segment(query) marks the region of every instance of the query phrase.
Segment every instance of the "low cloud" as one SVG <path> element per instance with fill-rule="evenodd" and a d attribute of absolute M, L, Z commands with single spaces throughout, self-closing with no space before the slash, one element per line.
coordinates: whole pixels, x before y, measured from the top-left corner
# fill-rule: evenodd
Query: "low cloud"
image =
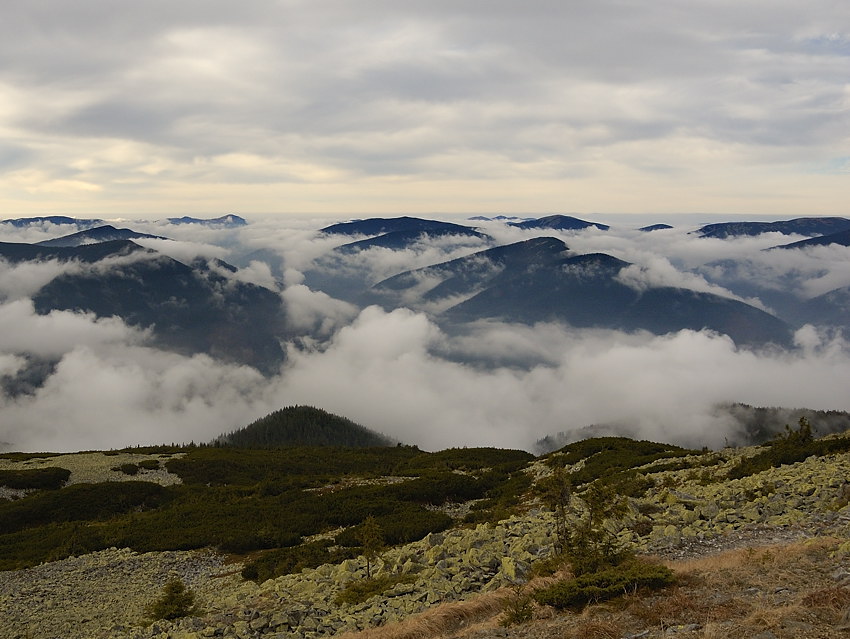
<path fill-rule="evenodd" d="M 108 352 L 86 347 L 77 347 L 64 355 L 53 373 L 35 394 L 3 399 L 2 403 L 3 421 L 0 440 L 10 442 L 14 449 L 59 451 L 121 447 L 136 444 L 205 441 L 263 414 L 267 406 L 255 397 L 263 382 L 261 376 L 251 368 L 224 366 L 205 356 L 188 358 L 149 349 L 117 348 Z"/>
<path fill-rule="evenodd" d="M 449 446 L 495 445 L 529 448 L 540 437 L 562 431 L 578 432 L 591 424 L 618 424 L 633 436 L 697 446 L 720 446 L 741 436 L 714 409 L 719 402 L 740 401 L 762 406 L 787 405 L 849 410 L 850 402 L 840 388 L 850 369 L 850 358 L 844 343 L 814 344 L 806 353 L 757 353 L 737 349 L 730 339 L 703 332 L 684 331 L 663 337 L 599 331 L 575 331 L 550 324 L 508 346 L 498 333 L 513 332 L 513 327 L 489 325 L 477 337 L 476 352 L 492 343 L 490 354 L 533 357 L 545 350 L 549 356 L 536 366 L 481 368 L 434 356 L 433 350 L 446 348 L 446 337 L 422 315 L 403 310 L 386 313 L 374 307 L 367 309 L 321 353 L 294 353 L 281 384 L 293 401 L 316 404 L 348 416 L 399 439 L 433 449 Z"/>
<path fill-rule="evenodd" d="M 117 320 L 67 311 L 36 315 L 30 297 L 53 276 L 70 268 L 120 268 L 122 260 L 147 259 L 146 255 L 124 257 L 96 267 L 53 262 L 19 265 L 0 264 L 0 378 L 12 378 L 27 366 L 26 354 L 55 361 L 42 387 L 17 395 L 0 395 L 0 440 L 23 450 L 71 450 L 169 442 L 208 441 L 285 405 L 311 404 L 348 417 L 399 440 L 427 448 L 490 445 L 531 449 L 538 438 L 564 431 L 580 439 L 589 425 L 607 425 L 632 436 L 696 446 L 740 442 L 739 424 L 716 410 L 718 403 L 743 402 L 755 405 L 850 410 L 845 386 L 850 374 L 850 347 L 840 338 L 808 325 L 797 331 L 795 351 L 754 351 L 737 348 L 729 338 L 706 332 L 683 331 L 668 335 L 575 329 L 554 323 L 523 326 L 483 321 L 446 334 L 423 311 L 359 308 L 307 286 L 303 273 L 344 240 L 318 234 L 316 221 L 303 221 L 286 228 L 277 220 L 262 220 L 239 230 L 173 227 L 182 256 L 215 256 L 220 246 L 227 261 L 241 255 L 247 266 L 231 277 L 267 286 L 280 282 L 293 340 L 286 345 L 289 358 L 278 376 L 264 377 L 251 368 L 227 365 L 203 355 L 187 357 L 149 347 L 148 335 Z M 761 291 L 786 283 L 803 296 L 849 281 L 845 248 L 829 247 L 800 251 L 760 251 L 780 242 L 764 237 L 725 241 L 700 239 L 683 229 L 657 234 L 614 228 L 610 232 L 532 233 L 488 223 L 499 242 L 550 234 L 563 239 L 574 253 L 606 252 L 636 265 L 623 274 L 641 285 L 673 285 L 752 298 L 733 284 L 746 274 Z M 456 257 L 474 249 L 449 245 L 420 246 L 405 252 L 367 251 L 353 259 L 374 278 Z M 736 274 L 712 265 L 720 257 L 742 265 Z M 281 259 L 278 264 L 246 257 L 262 249 Z"/>
<path fill-rule="evenodd" d="M 35 314 L 31 300 L 19 300 L 0 305 L 0 351 L 8 353 L 29 353 L 42 357 L 55 357 L 63 355 L 80 346 L 104 346 L 142 343 L 147 337 L 147 333 L 129 327 L 116 317 L 97 318 L 92 314 L 87 314 L 56 310 L 44 315 Z"/>

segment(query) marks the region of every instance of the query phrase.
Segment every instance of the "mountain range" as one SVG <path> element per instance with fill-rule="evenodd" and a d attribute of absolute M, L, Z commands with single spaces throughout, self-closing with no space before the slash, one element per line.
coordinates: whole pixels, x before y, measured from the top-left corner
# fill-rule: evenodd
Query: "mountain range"
<path fill-rule="evenodd" d="M 34 308 L 40 315 L 59 310 L 91 312 L 100 317 L 118 316 L 130 326 L 149 329 L 157 346 L 185 354 L 205 353 L 225 361 L 253 366 L 266 373 L 275 373 L 285 357 L 280 342 L 285 335 L 284 307 L 280 295 L 268 289 L 228 277 L 236 268 L 219 260 L 198 259 L 186 264 L 152 250 L 143 248 L 129 240 L 113 240 L 99 243 L 74 246 L 50 246 L 0 242 L 0 258 L 12 264 L 52 260 L 69 267 L 42 287 L 33 297 Z M 83 264 L 88 268 L 70 268 L 75 264 Z"/>
<path fill-rule="evenodd" d="M 317 231 L 326 238 L 340 237 L 341 244 L 317 258 L 305 273 L 307 286 L 363 307 L 375 303 L 387 309 L 406 307 L 426 313 L 448 331 L 486 319 L 526 324 L 554 322 L 581 328 L 600 328 L 663 334 L 684 329 L 706 329 L 730 336 L 739 346 L 790 345 L 792 331 L 804 323 L 850 329 L 850 287 L 841 287 L 801 300 L 791 286 L 764 288 L 754 281 L 741 258 L 712 261 L 696 272 L 733 292 L 737 297 L 630 280 L 627 269 L 641 267 L 606 253 L 573 251 L 561 238 L 544 236 L 500 245 L 489 229 L 409 216 L 355 220 L 327 226 Z M 181 261 L 140 247 L 131 240 L 163 237 L 94 221 L 51 216 L 3 221 L 17 228 L 48 224 L 77 228 L 77 232 L 31 244 L 0 242 L 0 258 L 11 264 L 50 260 L 65 264 L 85 264 L 90 268 L 67 269 L 45 285 L 32 297 L 36 311 L 43 314 L 56 310 L 88 311 L 100 317 L 118 316 L 130 325 L 150 330 L 156 345 L 183 353 L 204 353 L 231 362 L 249 364 L 268 374 L 277 371 L 284 357 L 281 340 L 300 336 L 287 333 L 284 304 L 278 292 L 234 278 L 237 268 L 219 260 Z M 734 222 L 701 226 L 698 237 L 728 238 L 770 232 L 816 236 L 775 248 L 790 251 L 825 245 L 849 246 L 850 219 L 831 217 L 768 222 Z M 552 215 L 534 219 L 484 218 L 477 220 L 535 232 L 566 232 L 567 240 L 577 233 L 609 230 L 610 226 L 563 215 Z M 169 218 L 170 223 L 239 228 L 248 222 L 230 214 L 215 219 Z M 390 269 L 370 271 L 364 266 L 377 249 L 392 256 Z M 740 300 L 758 297 L 771 309 L 771 313 Z M 419 255 L 422 266 L 403 266 L 410 255 Z M 271 272 L 282 274 L 284 265 L 278 255 Z M 667 224 L 644 226 L 641 231 L 669 229 Z M 251 254 L 262 260 L 264 248 Z"/>
<path fill-rule="evenodd" d="M 137 232 L 127 228 L 117 228 L 111 225 L 101 225 L 56 238 L 39 242 L 38 245 L 49 247 L 74 247 L 89 244 L 120 240 L 147 239 L 169 239 L 161 236 Z"/>
<path fill-rule="evenodd" d="M 767 222 L 728 222 L 705 225 L 695 231 L 700 237 L 707 237 L 723 239 L 739 236 L 754 236 L 771 232 L 776 232 L 786 235 L 820 236 L 850 229 L 850 219 L 839 217 L 805 217 L 790 220 Z"/>
<path fill-rule="evenodd" d="M 399 274 L 376 284 L 364 296 L 364 302 L 378 302 L 389 308 L 404 304 L 425 310 L 438 308 L 437 315 L 453 324 L 489 319 L 530 324 L 555 321 L 581 328 L 604 328 L 630 331 L 643 330 L 658 334 L 685 329 L 700 330 L 704 328 L 729 335 L 739 344 L 762 345 L 768 343 L 789 344 L 791 331 L 785 323 L 765 312 L 742 302 L 712 294 L 672 287 L 657 287 L 639 290 L 619 280 L 620 272 L 630 264 L 612 256 L 600 253 L 572 255 L 563 241 L 548 236 L 489 249 L 444 263 Z"/>

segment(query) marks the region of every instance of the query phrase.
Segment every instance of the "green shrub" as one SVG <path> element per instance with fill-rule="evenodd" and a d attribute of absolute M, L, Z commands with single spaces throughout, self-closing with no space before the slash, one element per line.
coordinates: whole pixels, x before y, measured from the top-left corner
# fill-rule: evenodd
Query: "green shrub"
<path fill-rule="evenodd" d="M 111 470 L 118 472 L 122 472 L 123 474 L 133 476 L 139 473 L 139 466 L 134 463 L 124 463 L 119 466 L 114 467 L 113 466 Z"/>
<path fill-rule="evenodd" d="M 61 488 L 71 475 L 70 470 L 56 467 L 47 467 L 38 469 L 4 470 L 0 470 L 0 486 L 16 489 L 36 489 L 55 490 Z"/>
<path fill-rule="evenodd" d="M 674 573 L 665 566 L 638 561 L 633 561 L 614 567 L 610 567 L 600 571 L 588 573 L 572 579 L 564 580 L 534 593 L 535 600 L 542 605 L 548 605 L 560 609 L 580 607 L 588 603 L 603 601 L 627 594 L 639 588 L 659 589 L 674 583 Z"/>
<path fill-rule="evenodd" d="M 844 452 L 850 450 L 850 438 L 842 437 L 827 439 L 814 440 L 811 427 L 805 417 L 800 417 L 798 429 L 793 430 L 786 424 L 786 432 L 778 436 L 766 445 L 766 449 L 752 457 L 742 459 L 728 473 L 729 479 L 738 479 L 786 464 L 793 464 L 804 460 L 813 455 L 819 456 Z"/>
<path fill-rule="evenodd" d="M 407 543 L 421 539 L 429 533 L 438 533 L 452 526 L 453 520 L 447 515 L 441 512 L 431 511 L 401 502 L 397 510 L 387 515 L 374 517 L 383 532 L 383 538 L 388 545 Z M 337 543 L 343 546 L 361 546 L 358 537 L 360 527 L 348 528 L 336 536 Z"/>
<path fill-rule="evenodd" d="M 335 598 L 334 602 L 338 605 L 355 605 L 363 602 L 374 596 L 382 593 L 400 583 L 412 583 L 416 580 L 414 575 L 381 575 L 374 577 L 349 583 Z"/>
<path fill-rule="evenodd" d="M 168 491 L 163 487 L 153 483 L 131 481 L 127 482 L 109 482 L 97 484 L 75 484 L 67 487 L 62 490 L 38 493 L 17 501 L 0 505 L 0 534 L 10 533 L 32 527 L 57 522 L 102 520 L 128 511 L 163 506 L 169 499 Z"/>
<path fill-rule="evenodd" d="M 501 626 L 505 628 L 526 623 L 532 620 L 534 611 L 533 606 L 533 600 L 530 595 L 522 591 L 521 587 L 515 586 L 512 595 L 506 602 L 504 607 L 503 614 L 499 622 Z"/>
<path fill-rule="evenodd" d="M 306 568 L 314 568 L 325 563 L 339 563 L 344 560 L 354 558 L 357 554 L 355 550 L 350 548 L 333 548 L 331 540 L 320 540 L 293 547 L 267 551 L 244 566 L 242 573 L 243 578 L 261 583 L 269 579 L 288 574 L 297 573 Z"/>
<path fill-rule="evenodd" d="M 155 459 L 147 459 L 145 460 L 140 460 L 137 464 L 140 469 L 149 470 L 156 470 L 160 468 L 160 462 Z"/>
<path fill-rule="evenodd" d="M 559 450 L 559 454 L 550 456 L 548 463 L 554 466 L 564 466 L 586 460 L 582 469 L 571 474 L 571 480 L 574 486 L 579 486 L 597 479 L 607 477 L 619 472 L 644 465 L 660 459 L 680 457 L 696 453 L 697 452 L 671 445 L 642 440 L 638 441 L 623 437 L 599 437 L 572 443 Z"/>
<path fill-rule="evenodd" d="M 41 459 L 61 456 L 63 453 L 35 453 L 13 452 L 8 453 L 0 453 L 0 459 L 5 459 L 13 461 L 26 461 L 34 459 Z"/>
<path fill-rule="evenodd" d="M 467 472 L 481 471 L 485 469 L 500 468 L 509 472 L 516 470 L 534 459 L 533 455 L 525 451 L 487 447 L 479 448 L 453 448 L 431 453 L 427 453 L 416 450 L 417 455 L 397 465 L 395 472 L 399 475 L 422 475 L 434 470 L 459 470 Z"/>
<path fill-rule="evenodd" d="M 171 620 L 195 614 L 198 612 L 194 605 L 195 594 L 179 579 L 172 579 L 166 584 L 160 597 L 149 605 L 146 611 L 149 618 L 156 620 Z"/>
<path fill-rule="evenodd" d="M 481 498 L 487 489 L 487 483 L 476 479 L 472 476 L 459 474 L 452 472 L 437 472 L 432 471 L 418 478 L 393 485 L 388 492 L 399 500 L 438 505 L 447 502 L 461 502 Z"/>

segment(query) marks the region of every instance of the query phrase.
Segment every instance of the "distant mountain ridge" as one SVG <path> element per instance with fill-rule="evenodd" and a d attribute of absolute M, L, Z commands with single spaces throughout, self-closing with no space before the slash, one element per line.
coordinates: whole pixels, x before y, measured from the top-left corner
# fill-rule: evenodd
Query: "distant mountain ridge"
<path fill-rule="evenodd" d="M 236 227 L 244 226 L 248 224 L 247 220 L 235 214 L 230 214 L 219 217 L 208 219 L 186 216 L 171 218 L 167 218 L 167 221 L 172 224 L 179 225 L 192 224 L 196 225 L 213 226 Z"/>
<path fill-rule="evenodd" d="M 785 249 L 798 249 L 816 246 L 827 246 L 833 244 L 847 247 L 850 246 L 850 227 L 849 229 L 787 244 L 775 247 Z"/>
<path fill-rule="evenodd" d="M 75 247 L 87 244 L 119 240 L 150 239 L 169 239 L 165 237 L 137 232 L 128 228 L 117 228 L 111 225 L 103 225 L 80 231 L 72 234 L 49 240 L 38 242 L 39 246 L 56 247 Z"/>
<path fill-rule="evenodd" d="M 406 216 L 391 218 L 371 218 L 334 224 L 320 229 L 322 233 L 329 234 L 374 236 L 397 232 L 408 232 L 441 231 L 448 232 L 452 231 L 461 234 L 473 231 L 472 227 L 446 222 Z"/>
<path fill-rule="evenodd" d="M 740 301 L 708 293 L 673 287 L 656 287 L 638 290 L 619 280 L 620 272 L 630 264 L 603 253 L 570 255 L 565 243 L 556 238 L 543 237 L 485 250 L 466 257 L 399 274 L 376 284 L 364 296 L 364 303 L 379 303 L 387 307 L 406 305 L 426 310 L 430 304 L 442 321 L 456 324 L 486 319 L 533 324 L 539 322 L 563 322 L 579 328 L 604 328 L 631 331 L 644 330 L 660 335 L 685 329 L 698 330 L 707 329 L 729 335 L 739 344 L 760 345 L 769 343 L 790 344 L 790 328 L 778 318 Z"/>
<path fill-rule="evenodd" d="M 124 239 L 71 247 L 58 247 L 0 242 L 0 257 L 13 264 L 54 259 L 61 263 L 75 261 L 87 265 L 87 269 L 62 272 L 40 289 L 33 297 L 34 308 L 38 314 L 47 314 L 54 310 L 91 312 L 99 317 L 118 316 L 130 326 L 151 329 L 156 346 L 186 354 L 204 353 L 227 362 L 251 365 L 268 374 L 276 372 L 285 358 L 280 342 L 286 334 L 283 301 L 277 293 L 256 285 L 226 278 L 220 270 L 235 272 L 235 267 L 217 261 L 215 270 L 203 259 L 186 264 Z M 108 258 L 132 257 L 118 268 L 102 262 Z"/>
<path fill-rule="evenodd" d="M 761 445 L 786 432 L 786 426 L 793 429 L 801 417 L 805 417 L 811 423 L 815 425 L 815 435 L 820 436 L 846 432 L 850 426 L 850 413 L 843 411 L 828 411 L 803 408 L 769 407 L 758 407 L 743 403 L 717 404 L 713 411 L 716 416 L 730 422 L 729 433 L 738 437 L 727 442 L 731 445 L 742 446 Z M 532 449 L 535 454 L 542 455 L 559 449 L 573 442 L 593 437 L 618 436 L 627 436 L 635 432 L 636 428 L 634 424 L 625 423 L 621 424 L 597 424 L 584 426 L 548 435 L 536 441 Z"/>
<path fill-rule="evenodd" d="M 493 239 L 488 235 L 477 231 L 471 228 L 454 225 L 450 227 L 442 227 L 434 229 L 393 231 L 369 238 L 345 244 L 335 249 L 335 251 L 345 253 L 352 253 L 375 248 L 384 248 L 394 250 L 403 250 L 416 243 L 452 237 L 466 237 L 483 241 L 488 241 Z"/>
<path fill-rule="evenodd" d="M 777 232 L 787 235 L 795 234 L 809 236 L 815 236 L 826 235 L 850 229 L 850 219 L 839 217 L 807 217 L 783 221 L 767 222 L 728 222 L 705 225 L 695 231 L 701 237 L 723 239 L 738 236 L 754 236 L 770 232 Z"/>
<path fill-rule="evenodd" d="M 26 228 L 32 226 L 40 226 L 45 224 L 75 226 L 81 230 L 103 225 L 106 221 L 99 219 L 83 219 L 73 218 L 66 216 L 38 216 L 36 217 L 30 217 L 1 220 L 0 224 L 4 224 L 13 226 L 17 228 Z"/>
<path fill-rule="evenodd" d="M 540 229 L 563 230 L 582 230 L 590 228 L 596 228 L 600 230 L 606 231 L 610 229 L 609 225 L 585 221 L 571 216 L 563 215 L 552 215 L 518 222 L 508 222 L 508 225 L 522 229 Z"/>
<path fill-rule="evenodd" d="M 54 259 L 61 262 L 75 260 L 85 263 L 94 263 L 109 257 L 125 255 L 148 250 L 130 241 L 124 240 L 117 240 L 93 244 L 84 244 L 77 246 L 47 246 L 40 244 L 0 242 L 0 257 L 13 264 L 17 264 L 28 261 L 40 261 Z"/>

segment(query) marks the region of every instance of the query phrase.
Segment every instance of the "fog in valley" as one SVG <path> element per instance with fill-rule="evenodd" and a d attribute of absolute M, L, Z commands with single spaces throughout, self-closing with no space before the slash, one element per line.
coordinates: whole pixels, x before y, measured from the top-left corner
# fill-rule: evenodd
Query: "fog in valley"
<path fill-rule="evenodd" d="M 793 302 L 850 286 L 850 248 L 834 245 L 794 250 L 765 250 L 805 238 L 775 233 L 724 239 L 698 237 L 696 224 L 643 233 L 625 216 L 612 221 L 610 231 L 521 230 L 497 221 L 446 220 L 474 226 L 492 240 L 450 237 L 415 243 L 403 249 L 373 248 L 347 256 L 332 249 L 362 237 L 325 236 L 317 231 L 340 218 L 251 217 L 245 227 L 221 228 L 130 220 L 109 221 L 112 225 L 171 238 L 137 240 L 138 244 L 185 263 L 204 257 L 228 281 L 249 282 L 272 290 L 283 298 L 286 324 L 285 361 L 277 373 L 265 375 L 250 366 L 226 362 L 206 354 L 182 355 L 154 346 L 149 330 L 130 327 L 121 320 L 68 311 L 37 312 L 32 297 L 59 273 L 121 269 L 129 262 L 152 257 L 136 253 L 91 264 L 49 261 L 0 264 L 0 450 L 59 451 L 114 448 L 140 444 L 206 442 L 283 406 L 308 404 L 342 415 L 401 442 L 432 450 L 456 446 L 499 446 L 533 450 L 538 439 L 561 432 L 574 439 L 602 432 L 695 446 L 717 447 L 744 441 L 737 422 L 717 406 L 731 403 L 850 411 L 850 350 L 841 333 L 805 324 L 795 327 L 792 347 L 741 348 L 725 335 L 687 330 L 661 335 L 600 329 L 578 329 L 555 323 L 524 325 L 481 320 L 455 330 L 444 327 L 427 304 L 411 303 L 402 308 L 362 307 L 343 293 L 319 290 L 317 283 L 342 277 L 370 286 L 398 273 L 469 255 L 489 247 L 541 236 L 561 238 L 572 254 L 604 253 L 631 263 L 617 277 L 636 291 L 653 286 L 672 286 L 721 295 L 778 315 Z M 64 235 L 68 230 L 50 224 L 21 228 L 0 224 L 0 242 L 36 242 Z M 217 264 L 216 259 L 238 267 L 235 273 Z"/>

